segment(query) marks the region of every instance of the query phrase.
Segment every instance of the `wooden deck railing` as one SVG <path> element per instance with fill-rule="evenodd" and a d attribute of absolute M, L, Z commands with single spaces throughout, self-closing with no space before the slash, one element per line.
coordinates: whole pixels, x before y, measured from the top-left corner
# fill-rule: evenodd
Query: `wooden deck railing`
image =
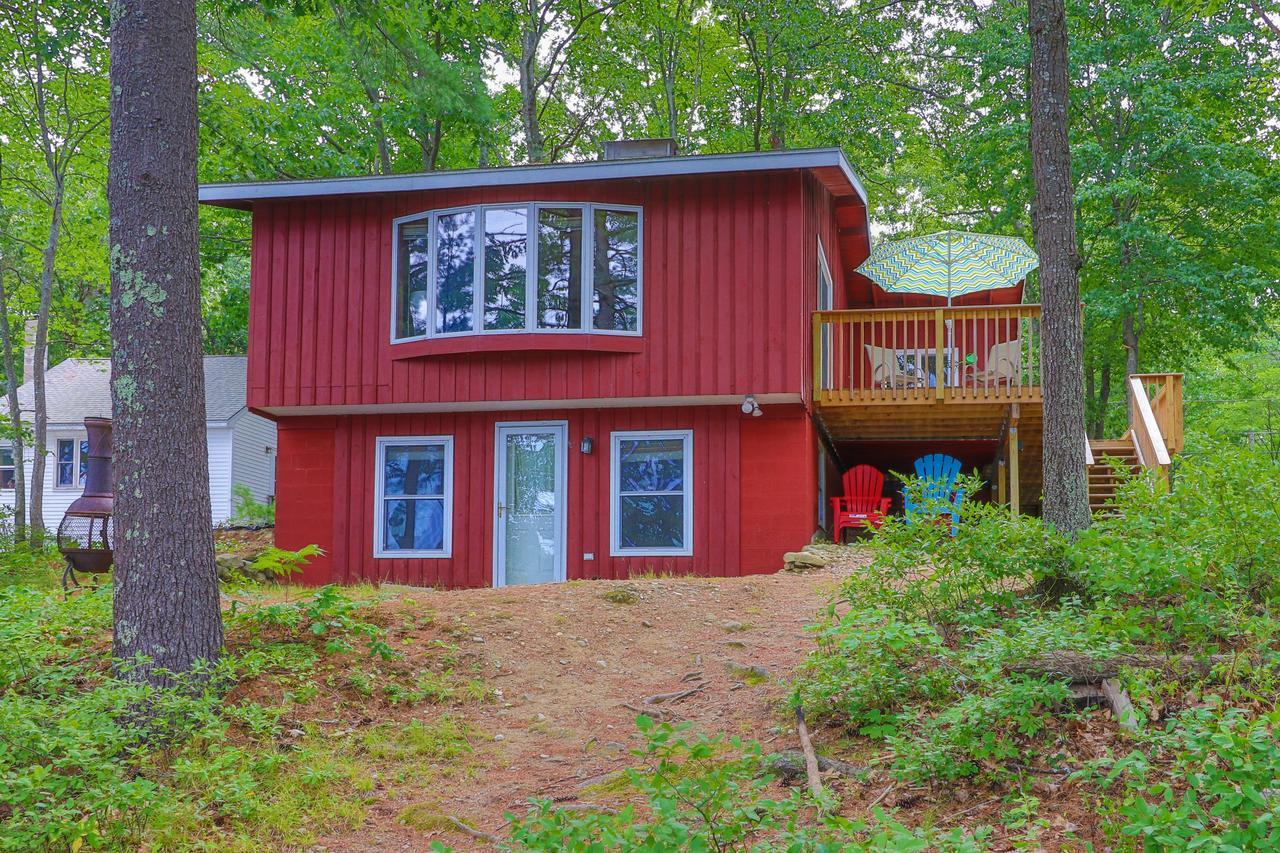
<path fill-rule="evenodd" d="M 1148 408 L 1161 435 L 1168 454 L 1178 454 L 1183 450 L 1185 443 L 1182 383 L 1183 375 L 1179 373 L 1161 374 L 1130 374 L 1130 391 L 1135 401 L 1134 416 L 1136 421 L 1139 410 L 1137 403 L 1140 396 L 1148 401 Z"/>
<path fill-rule="evenodd" d="M 972 402 L 1040 401 L 1040 305 L 1014 305 L 952 308 L 850 310 L 814 312 L 812 329 L 814 401 L 826 405 L 858 405 L 892 403 L 924 403 L 949 400 Z"/>

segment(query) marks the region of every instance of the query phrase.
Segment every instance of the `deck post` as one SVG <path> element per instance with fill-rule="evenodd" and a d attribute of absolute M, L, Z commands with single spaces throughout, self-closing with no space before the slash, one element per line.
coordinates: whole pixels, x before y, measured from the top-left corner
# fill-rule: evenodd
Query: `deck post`
<path fill-rule="evenodd" d="M 1005 459 L 1002 456 L 997 462 L 997 503 L 1004 505 L 1007 501 L 1007 468 Z"/>
<path fill-rule="evenodd" d="M 935 312 L 935 342 L 934 353 L 935 367 L 934 371 L 935 381 L 936 399 L 941 402 L 944 398 L 945 378 L 943 371 L 944 367 L 945 328 L 944 315 L 943 309 L 939 308 Z"/>
<path fill-rule="evenodd" d="M 1008 472 L 1010 487 L 1010 514 L 1015 517 L 1020 514 L 1020 484 L 1018 438 L 1018 429 L 1017 425 L 1011 425 L 1008 434 L 1008 449 L 1009 461 Z"/>
<path fill-rule="evenodd" d="M 823 391 L 830 390 L 823 388 L 822 363 L 822 350 L 821 331 L 823 323 L 823 318 L 821 312 L 815 312 L 812 316 L 812 345 L 813 361 L 812 365 L 813 375 L 813 382 L 812 386 L 814 399 L 819 401 L 824 398 Z"/>

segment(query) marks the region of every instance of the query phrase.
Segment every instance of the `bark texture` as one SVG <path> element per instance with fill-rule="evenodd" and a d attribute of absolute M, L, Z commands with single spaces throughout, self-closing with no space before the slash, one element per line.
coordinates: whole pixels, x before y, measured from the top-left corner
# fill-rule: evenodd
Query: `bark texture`
<path fill-rule="evenodd" d="M 6 400 L 8 417 L 11 425 L 15 428 L 11 438 L 12 456 L 14 463 L 14 537 L 16 542 L 26 541 L 28 533 L 26 497 L 27 493 L 24 461 L 25 455 L 25 442 L 21 430 L 22 418 L 17 392 L 19 386 L 15 350 L 15 340 L 9 317 L 10 302 L 8 289 L 4 278 L 6 260 L 0 257 L 0 357 L 6 378 Z"/>
<path fill-rule="evenodd" d="M 1035 190 L 1035 244 L 1039 255 L 1043 312 L 1042 327 L 1042 383 L 1044 391 L 1043 518 L 1061 532 L 1072 534 L 1087 528 L 1090 522 L 1084 449 L 1086 439 L 1083 370 L 1083 333 L 1078 280 L 1079 259 L 1076 243 L 1068 125 L 1069 80 L 1066 20 L 1063 0 L 1029 0 L 1030 62 L 1030 142 Z"/>
<path fill-rule="evenodd" d="M 119 0 L 113 6 L 111 34 L 111 146 L 108 187 L 111 253 L 112 389 L 114 420 L 115 556 L 114 645 L 118 666 L 127 677 L 162 685 L 219 656 L 223 641 L 211 524 L 201 344 L 197 212 L 196 20 L 194 0 Z"/>

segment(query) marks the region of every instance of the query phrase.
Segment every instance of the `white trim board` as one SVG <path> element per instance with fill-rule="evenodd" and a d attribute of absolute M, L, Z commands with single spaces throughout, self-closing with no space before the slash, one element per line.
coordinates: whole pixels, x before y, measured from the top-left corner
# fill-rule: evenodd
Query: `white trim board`
<path fill-rule="evenodd" d="M 552 410 L 566 410 L 596 408 L 618 408 L 740 405 L 747 394 L 653 397 L 627 397 L 544 400 L 466 401 L 442 403 L 399 403 L 301 406 L 271 406 L 254 409 L 257 413 L 277 417 L 323 415 L 351 415 L 374 414 Z M 803 400 L 799 393 L 754 394 L 760 406 L 801 404 Z"/>
<path fill-rule="evenodd" d="M 597 161 L 574 163 L 459 170 L 428 173 L 307 180 L 236 183 L 212 183 L 199 186 L 200 203 L 248 208 L 257 200 L 290 199 L 374 193 L 417 191 L 475 187 L 504 187 L 535 184 L 793 169 L 839 168 L 865 206 L 868 198 L 860 180 L 839 147 L 793 150 Z"/>

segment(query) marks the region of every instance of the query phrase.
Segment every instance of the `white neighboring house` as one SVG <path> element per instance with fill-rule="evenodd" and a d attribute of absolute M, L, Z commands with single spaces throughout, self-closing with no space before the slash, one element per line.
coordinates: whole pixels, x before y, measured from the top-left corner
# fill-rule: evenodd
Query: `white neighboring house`
<path fill-rule="evenodd" d="M 247 365 L 245 356 L 205 356 L 204 361 L 207 428 L 212 516 L 214 524 L 227 520 L 234 512 L 233 486 L 246 485 L 257 502 L 266 502 L 275 495 L 276 427 L 272 421 L 251 413 L 246 406 Z M 69 504 L 82 494 L 87 436 L 83 423 L 85 417 L 111 417 L 110 368 L 109 359 L 68 359 L 46 370 L 47 445 L 48 453 L 43 489 L 43 519 L 47 528 L 55 530 Z M 0 506 L 13 507 L 14 471 L 11 447 L 0 446 Z M 24 420 L 31 417 L 33 395 L 30 382 L 19 387 L 19 401 Z M 30 485 L 32 449 L 27 446 L 24 467 Z"/>

